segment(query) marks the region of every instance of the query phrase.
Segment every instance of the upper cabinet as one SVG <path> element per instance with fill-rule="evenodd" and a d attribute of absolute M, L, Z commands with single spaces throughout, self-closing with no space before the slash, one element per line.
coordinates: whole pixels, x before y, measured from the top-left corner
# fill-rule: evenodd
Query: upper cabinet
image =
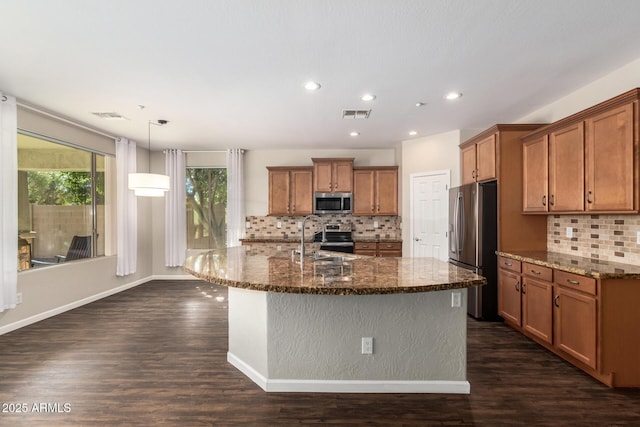
<path fill-rule="evenodd" d="M 461 145 L 461 158 L 462 184 L 485 181 L 489 180 L 496 179 L 497 175 L 496 170 L 496 135 L 491 135 L 481 140 L 471 142 L 466 142 Z"/>
<path fill-rule="evenodd" d="M 313 210 L 312 183 L 313 181 L 312 177 L 313 169 L 310 167 L 267 167 L 269 178 L 269 215 L 290 215 L 294 216 L 311 214 Z"/>
<path fill-rule="evenodd" d="M 353 158 L 312 158 L 314 175 L 313 186 L 313 192 L 322 192 L 326 193 L 337 192 L 353 192 Z"/>
<path fill-rule="evenodd" d="M 354 198 L 353 215 L 398 215 L 398 166 L 384 166 L 382 167 L 358 167 L 354 168 Z"/>
<path fill-rule="evenodd" d="M 544 146 L 523 147 L 521 137 L 542 126 L 538 124 L 498 124 L 469 139 L 460 145 L 461 153 L 462 184 L 492 180 L 497 180 L 498 196 L 498 249 L 503 251 L 516 250 L 546 250 L 546 239 L 547 227 L 546 218 L 536 216 L 522 215 L 522 202 L 523 180 L 522 162 L 523 156 L 534 156 L 546 159 L 546 154 L 539 151 L 546 150 L 546 141 Z M 536 193 L 535 199 L 541 198 L 545 195 Z"/>
<path fill-rule="evenodd" d="M 522 204 L 524 213 L 638 213 L 638 207 L 638 102 L 640 89 L 635 89 L 617 97 L 537 130 L 523 137 L 523 193 Z"/>

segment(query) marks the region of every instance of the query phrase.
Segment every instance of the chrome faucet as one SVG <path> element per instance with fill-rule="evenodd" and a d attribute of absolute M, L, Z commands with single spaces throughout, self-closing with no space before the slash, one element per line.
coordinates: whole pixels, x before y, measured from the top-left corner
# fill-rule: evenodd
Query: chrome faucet
<path fill-rule="evenodd" d="M 302 221 L 301 237 L 300 254 L 300 261 L 301 267 L 302 267 L 304 263 L 305 249 L 305 224 L 308 219 L 314 218 L 321 219 L 318 215 L 313 214 L 311 215 L 305 216 Z M 326 241 L 326 235 L 323 226 L 323 234 L 322 236 L 323 242 Z"/>

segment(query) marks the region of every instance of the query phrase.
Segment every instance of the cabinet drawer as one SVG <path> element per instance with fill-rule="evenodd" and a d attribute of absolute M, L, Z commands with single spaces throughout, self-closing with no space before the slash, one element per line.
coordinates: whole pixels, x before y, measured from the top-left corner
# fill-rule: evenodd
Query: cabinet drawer
<path fill-rule="evenodd" d="M 378 249 L 382 251 L 383 250 L 401 250 L 402 248 L 402 243 L 400 242 L 379 242 L 378 245 Z"/>
<path fill-rule="evenodd" d="M 500 268 L 501 268 L 518 273 L 522 272 L 521 271 L 521 262 L 516 260 L 504 257 L 499 257 L 498 263 Z"/>
<path fill-rule="evenodd" d="M 559 285 L 564 287 L 573 289 L 587 293 L 592 295 L 596 295 L 596 280 L 593 278 L 583 276 L 571 273 L 556 270 L 555 275 L 555 283 Z"/>
<path fill-rule="evenodd" d="M 522 263 L 522 271 L 523 275 L 550 282 L 553 280 L 553 270 L 550 268 L 528 263 Z"/>
<path fill-rule="evenodd" d="M 354 242 L 354 249 L 357 250 L 372 250 L 376 251 L 377 247 L 375 242 Z"/>

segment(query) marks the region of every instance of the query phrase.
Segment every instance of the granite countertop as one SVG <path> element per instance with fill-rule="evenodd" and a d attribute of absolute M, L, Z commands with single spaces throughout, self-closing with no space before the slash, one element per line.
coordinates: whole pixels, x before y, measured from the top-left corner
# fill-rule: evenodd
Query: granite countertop
<path fill-rule="evenodd" d="M 300 243 L 300 237 L 295 238 L 295 237 L 288 238 L 282 237 L 256 237 L 252 238 L 244 238 L 240 239 L 241 242 L 246 243 Z M 362 238 L 356 237 L 353 238 L 354 242 L 360 242 L 371 243 L 375 242 L 388 243 L 401 243 L 403 239 L 389 238 L 382 238 L 384 237 L 377 238 L 373 237 L 369 238 Z M 313 235 L 310 240 L 308 237 L 305 241 L 310 243 L 313 242 Z"/>
<path fill-rule="evenodd" d="M 640 266 L 612 262 L 595 259 L 574 256 L 560 253 L 543 251 L 518 251 L 506 252 L 496 251 L 497 255 L 517 260 L 577 274 L 592 277 L 598 279 L 640 279 Z"/>
<path fill-rule="evenodd" d="M 431 258 L 383 258 L 348 255 L 351 260 L 338 264 L 329 264 L 306 259 L 302 270 L 299 263 L 292 260 L 290 251 L 279 251 L 274 247 L 253 248 L 249 245 L 215 250 L 188 257 L 184 264 L 184 270 L 201 279 L 226 286 L 262 291 L 289 293 L 339 295 L 357 295 L 424 292 L 473 287 L 486 284 L 486 279 L 471 272 L 448 263 Z M 322 251 L 326 255 L 343 256 L 346 254 Z"/>

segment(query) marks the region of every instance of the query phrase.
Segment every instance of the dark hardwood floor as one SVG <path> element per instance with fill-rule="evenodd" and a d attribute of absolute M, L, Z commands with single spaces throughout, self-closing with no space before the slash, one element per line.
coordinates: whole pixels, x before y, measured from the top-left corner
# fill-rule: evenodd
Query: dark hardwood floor
<path fill-rule="evenodd" d="M 226 362 L 227 338 L 226 288 L 195 281 L 154 281 L 19 330 L 0 336 L 0 426 L 208 426 L 364 425 L 378 426 L 640 426 L 640 390 L 616 390 L 608 388 L 502 324 L 469 321 L 468 354 L 468 375 L 471 386 L 471 395 L 383 394 L 266 393 Z"/>

